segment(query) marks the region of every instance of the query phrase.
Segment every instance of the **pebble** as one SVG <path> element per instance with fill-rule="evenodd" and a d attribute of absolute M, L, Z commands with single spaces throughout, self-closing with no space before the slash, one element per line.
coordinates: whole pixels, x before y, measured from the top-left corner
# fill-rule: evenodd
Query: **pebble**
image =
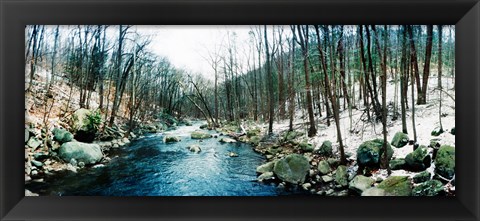
<path fill-rule="evenodd" d="M 328 189 L 330 190 L 327 190 L 325 194 L 328 196 L 331 196 L 334 192 L 334 190 L 332 189 Z"/>
<path fill-rule="evenodd" d="M 33 182 L 38 182 L 36 183 L 42 182 L 45 180 L 42 178 L 39 179 L 34 179 Z"/>
<path fill-rule="evenodd" d="M 31 165 L 38 167 L 42 167 L 43 165 L 43 163 L 35 160 L 32 160 L 31 163 Z"/>
<path fill-rule="evenodd" d="M 97 164 L 91 167 L 95 169 L 96 168 L 100 168 L 106 166 L 103 164 Z"/>
<path fill-rule="evenodd" d="M 32 180 L 30 176 L 26 175 L 25 178 L 25 182 L 28 182 Z"/>
<path fill-rule="evenodd" d="M 315 171 L 311 169 L 310 171 L 309 169 L 309 176 L 312 177 L 315 175 Z"/>
<path fill-rule="evenodd" d="M 348 192 L 349 194 L 348 190 L 342 190 L 344 191 L 340 191 L 337 195 L 338 196 L 348 196 Z"/>
<path fill-rule="evenodd" d="M 325 175 L 321 177 L 324 183 L 325 181 L 325 183 L 332 182 L 333 181 L 333 177 L 329 175 Z"/>
<path fill-rule="evenodd" d="M 309 183 L 304 183 L 302 186 L 303 189 L 306 190 L 310 189 L 312 185 Z"/>

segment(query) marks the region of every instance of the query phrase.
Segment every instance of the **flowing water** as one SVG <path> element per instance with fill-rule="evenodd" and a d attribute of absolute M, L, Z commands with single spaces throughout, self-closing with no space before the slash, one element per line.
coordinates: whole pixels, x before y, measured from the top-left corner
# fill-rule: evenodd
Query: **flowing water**
<path fill-rule="evenodd" d="M 220 138 L 212 138 L 201 141 L 190 138 L 191 132 L 198 129 L 200 124 L 196 123 L 192 126 L 181 126 L 174 130 L 163 133 L 149 135 L 113 152 L 112 159 L 106 166 L 97 168 L 88 168 L 81 170 L 77 173 L 68 172 L 46 177 L 45 182 L 26 184 L 26 188 L 41 195 L 57 195 L 70 196 L 75 195 L 124 196 L 266 196 L 300 194 L 306 193 L 299 190 L 288 190 L 276 187 L 276 185 L 256 182 L 256 167 L 266 162 L 265 158 L 254 151 L 250 145 L 239 143 L 222 144 L 218 142 Z M 181 142 L 165 144 L 162 138 L 167 135 L 180 136 Z M 199 154 L 191 152 L 186 148 L 193 143 L 200 146 L 202 150 Z M 238 153 L 238 157 L 229 157 L 230 152 Z"/>

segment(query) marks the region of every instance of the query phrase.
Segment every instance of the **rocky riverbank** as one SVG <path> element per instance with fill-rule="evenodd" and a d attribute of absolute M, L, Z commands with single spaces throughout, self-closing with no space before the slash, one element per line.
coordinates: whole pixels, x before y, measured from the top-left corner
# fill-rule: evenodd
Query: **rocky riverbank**
<path fill-rule="evenodd" d="M 98 129 L 93 131 L 88 129 L 93 111 L 85 109 L 80 109 L 73 113 L 68 123 L 59 122 L 52 126 L 50 130 L 43 127 L 31 119 L 27 119 L 25 129 L 25 183 L 34 182 L 44 182 L 45 175 L 46 176 L 65 171 L 76 173 L 80 170 L 87 168 L 104 167 L 114 156 L 110 155 L 116 149 L 126 146 L 132 141 L 143 137 L 144 134 L 161 132 L 177 126 L 177 124 L 189 124 L 189 121 L 181 121 L 171 118 L 171 122 L 163 119 L 153 122 L 144 123 L 136 127 L 134 131 L 127 133 L 127 128 L 126 124 L 114 124 L 112 127 L 104 126 L 102 130 Z M 38 196 L 38 194 L 25 189 L 25 196 Z"/>
<path fill-rule="evenodd" d="M 356 153 L 347 152 L 347 165 L 340 165 L 339 155 L 333 151 L 334 147 L 331 141 L 326 140 L 316 145 L 311 143 L 303 132 L 283 130 L 268 136 L 263 125 L 245 126 L 244 132 L 237 132 L 237 125 L 227 124 L 216 130 L 239 141 L 251 144 L 255 150 L 266 157 L 267 162 L 257 167 L 258 182 L 274 182 L 280 188 L 301 188 L 314 194 L 329 196 L 423 196 L 455 195 L 455 147 L 448 145 L 442 145 L 440 139 L 436 138 L 439 134 L 433 134 L 430 144 L 423 145 L 415 144 L 409 139 L 408 135 L 398 132 L 390 139 L 387 151 L 392 172 L 389 176 L 386 169 L 380 169 L 380 157 L 383 153 L 383 139 L 376 139 L 365 141 L 356 148 Z M 454 128 L 452 130 L 444 133 L 456 134 Z M 401 151 L 394 156 L 394 151 Z M 400 153 L 407 153 L 403 158 Z"/>

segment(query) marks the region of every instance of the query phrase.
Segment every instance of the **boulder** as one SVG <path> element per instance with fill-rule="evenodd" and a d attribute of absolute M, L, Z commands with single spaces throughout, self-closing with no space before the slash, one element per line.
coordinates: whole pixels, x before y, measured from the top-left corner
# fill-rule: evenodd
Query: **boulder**
<path fill-rule="evenodd" d="M 233 152 L 229 152 L 228 155 L 230 157 L 238 157 L 239 155 L 237 153 Z"/>
<path fill-rule="evenodd" d="M 35 193 L 32 192 L 26 189 L 25 190 L 25 194 L 23 195 L 28 196 L 39 196 L 39 194 Z"/>
<path fill-rule="evenodd" d="M 431 158 L 429 154 L 428 155 L 428 150 L 426 146 L 421 146 L 414 151 L 408 154 L 405 158 L 406 165 L 409 170 L 414 171 L 422 171 L 429 167 L 431 164 Z"/>
<path fill-rule="evenodd" d="M 322 156 L 332 156 L 333 152 L 332 151 L 332 144 L 331 142 L 327 140 L 328 141 L 324 141 L 322 144 L 315 152 Z"/>
<path fill-rule="evenodd" d="M 255 129 L 248 130 L 247 133 L 247 137 L 250 138 L 254 136 L 259 136 L 260 132 L 260 129 L 258 128 L 253 128 Z"/>
<path fill-rule="evenodd" d="M 91 111 L 87 109 L 82 108 L 75 111 L 72 116 L 72 127 L 75 131 L 80 130 L 87 130 L 87 115 L 91 115 Z"/>
<path fill-rule="evenodd" d="M 273 169 L 275 162 L 270 162 L 263 164 L 257 167 L 256 170 L 257 173 L 261 173 L 272 172 L 273 170 Z"/>
<path fill-rule="evenodd" d="M 337 167 L 337 169 L 335 173 L 335 182 L 339 185 L 343 187 L 347 186 L 348 184 L 348 178 L 347 167 L 343 165 L 341 165 Z"/>
<path fill-rule="evenodd" d="M 261 138 L 258 136 L 253 136 L 250 138 L 250 142 L 249 143 L 254 146 L 258 146 L 260 142 Z"/>
<path fill-rule="evenodd" d="M 27 145 L 33 149 L 34 150 L 35 150 L 42 144 L 41 141 L 34 137 L 30 137 L 27 143 Z"/>
<path fill-rule="evenodd" d="M 208 128 L 208 124 L 203 124 L 198 128 L 203 129 L 207 129 Z"/>
<path fill-rule="evenodd" d="M 329 164 L 330 165 L 333 167 L 335 167 L 339 165 L 340 161 L 339 159 L 333 158 L 328 158 L 327 161 Z"/>
<path fill-rule="evenodd" d="M 211 138 L 212 136 L 212 135 L 208 133 L 203 131 L 198 130 L 191 133 L 191 138 L 194 139 L 204 139 Z"/>
<path fill-rule="evenodd" d="M 78 142 L 69 142 L 62 144 L 60 148 L 58 153 L 59 157 L 63 159 L 64 161 L 69 162 L 74 159 L 79 162 L 83 162 L 86 164 L 94 164 L 98 162 L 103 158 L 103 154 L 99 145 L 97 144 L 90 144 Z"/>
<path fill-rule="evenodd" d="M 42 161 L 47 159 L 48 157 L 49 159 L 49 155 L 47 153 L 43 152 L 36 152 L 38 153 L 34 153 L 33 156 L 35 160 Z"/>
<path fill-rule="evenodd" d="M 301 142 L 299 145 L 299 146 L 303 151 L 308 152 L 312 152 L 313 150 L 313 145 L 308 143 L 309 142 Z"/>
<path fill-rule="evenodd" d="M 30 130 L 27 128 L 25 128 L 25 142 L 26 144 L 29 139 L 30 137 Z"/>
<path fill-rule="evenodd" d="M 307 158 L 302 155 L 296 154 L 291 154 L 282 159 L 275 162 L 273 170 L 276 176 L 283 181 L 295 184 L 303 183 L 308 172 L 310 168 L 309 162 Z"/>
<path fill-rule="evenodd" d="M 319 162 L 318 167 L 319 168 L 317 168 L 319 172 L 323 175 L 327 174 L 331 172 L 331 168 L 328 162 L 324 160 L 323 160 Z"/>
<path fill-rule="evenodd" d="M 284 140 L 288 142 L 288 141 L 292 141 L 293 140 L 298 136 L 301 135 L 295 131 L 289 131 L 285 134 L 284 139 Z"/>
<path fill-rule="evenodd" d="M 435 128 L 431 133 L 432 136 L 437 136 L 441 135 L 444 131 L 443 128 Z"/>
<path fill-rule="evenodd" d="M 405 169 L 406 165 L 406 163 L 405 159 L 398 158 L 400 159 L 396 159 L 390 160 L 389 165 L 390 165 L 390 169 L 393 170 L 398 170 Z"/>
<path fill-rule="evenodd" d="M 371 187 L 375 182 L 372 178 L 366 177 L 362 175 L 356 175 L 349 183 L 349 189 L 356 192 L 356 193 L 361 194 L 367 189 Z"/>
<path fill-rule="evenodd" d="M 437 153 L 437 155 L 435 161 L 435 173 L 443 177 L 448 179 L 452 179 L 455 173 L 455 148 L 451 146 L 446 145 L 442 145 L 444 146 L 441 146 Z"/>
<path fill-rule="evenodd" d="M 58 128 L 54 128 L 53 132 L 54 138 L 54 140 L 58 141 L 61 144 L 72 141 L 74 136 L 73 135 L 73 134 L 68 131 L 64 129 Z"/>
<path fill-rule="evenodd" d="M 417 174 L 413 177 L 413 182 L 416 183 L 422 183 L 427 181 L 431 179 L 431 175 L 430 172 L 426 171 L 422 171 L 424 172 L 421 172 Z"/>
<path fill-rule="evenodd" d="M 322 181 L 326 183 L 332 182 L 334 179 L 332 176 L 328 175 L 323 175 L 325 176 L 321 176 Z"/>
<path fill-rule="evenodd" d="M 381 139 L 373 139 L 375 140 L 367 141 L 361 144 L 357 150 L 357 160 L 359 165 L 362 166 L 366 166 L 379 168 L 380 160 L 383 154 L 383 140 Z M 387 156 L 390 160 L 393 155 L 393 150 L 390 145 L 390 144 L 387 143 Z"/>
<path fill-rule="evenodd" d="M 386 179 L 382 181 L 378 186 L 377 184 L 377 188 L 382 189 L 384 190 L 387 196 L 410 196 L 412 193 L 412 186 L 411 182 L 408 177 L 409 176 L 391 176 Z"/>
<path fill-rule="evenodd" d="M 401 132 L 397 132 L 394 136 L 391 142 L 391 145 L 396 147 L 399 148 L 403 147 L 408 144 L 409 140 L 409 138 L 407 134 Z"/>
<path fill-rule="evenodd" d="M 274 179 L 274 173 L 272 172 L 264 172 L 266 173 L 262 173 L 257 179 L 258 181 L 262 182 L 266 180 L 269 180 Z"/>
<path fill-rule="evenodd" d="M 192 152 L 197 153 L 201 152 L 201 149 L 199 145 L 194 145 L 196 144 L 188 146 L 188 150 Z"/>
<path fill-rule="evenodd" d="M 43 163 L 39 161 L 33 160 L 31 160 L 31 165 L 37 167 L 43 167 Z"/>
<path fill-rule="evenodd" d="M 236 143 L 237 141 L 231 138 L 224 137 L 220 139 L 219 142 L 222 143 Z"/>
<path fill-rule="evenodd" d="M 431 180 L 424 182 L 413 188 L 412 195 L 415 196 L 435 196 L 442 195 L 444 192 L 444 187 L 442 183 L 440 181 L 436 180 Z"/>
<path fill-rule="evenodd" d="M 386 196 L 386 194 L 385 190 L 384 190 L 376 187 L 373 187 L 369 188 L 362 192 L 361 196 Z"/>
<path fill-rule="evenodd" d="M 455 127 L 453 127 L 450 132 L 452 135 L 455 135 Z"/>
<path fill-rule="evenodd" d="M 182 140 L 178 137 L 174 136 L 165 136 L 164 139 L 164 143 L 172 143 L 181 141 Z"/>

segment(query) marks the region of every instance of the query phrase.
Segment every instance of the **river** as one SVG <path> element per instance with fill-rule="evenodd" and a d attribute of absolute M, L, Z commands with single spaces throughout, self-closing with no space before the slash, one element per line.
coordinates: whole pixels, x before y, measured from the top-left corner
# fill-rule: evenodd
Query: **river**
<path fill-rule="evenodd" d="M 130 145 L 114 150 L 110 154 L 112 160 L 104 166 L 95 168 L 91 167 L 80 170 L 77 174 L 69 171 L 45 177 L 44 182 L 38 183 L 27 183 L 26 188 L 41 195 L 72 196 L 266 196 L 306 194 L 304 191 L 279 188 L 273 183 L 261 183 L 256 181 L 256 167 L 266 162 L 263 156 L 255 152 L 250 145 L 238 142 L 225 144 L 217 141 L 222 137 L 201 140 L 190 139 L 190 134 L 199 128 L 200 122 L 196 122 L 191 126 L 180 126 L 173 130 L 164 133 L 150 134 L 140 139 L 133 141 Z M 182 141 L 175 143 L 164 143 L 162 138 L 167 135 L 172 135 L 180 137 Z M 192 144 L 198 144 L 202 150 L 199 154 L 191 152 L 186 148 Z M 230 152 L 238 153 L 238 157 L 229 157 Z M 208 132 L 214 134 L 213 130 Z"/>

